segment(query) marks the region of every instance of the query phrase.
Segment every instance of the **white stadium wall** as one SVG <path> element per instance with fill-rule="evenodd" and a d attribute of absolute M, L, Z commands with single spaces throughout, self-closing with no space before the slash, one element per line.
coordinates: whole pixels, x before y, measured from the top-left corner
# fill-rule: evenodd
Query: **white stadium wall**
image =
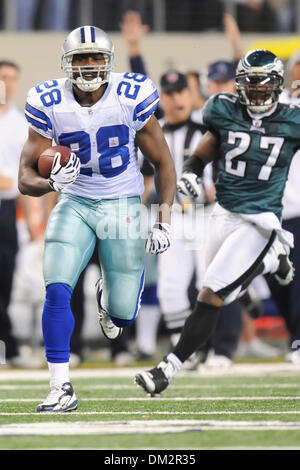
<path fill-rule="evenodd" d="M 222 33 L 212 33 L 192 34 L 184 33 L 150 34 L 142 40 L 142 50 L 146 63 L 148 75 L 157 83 L 160 75 L 170 68 L 176 68 L 184 72 L 191 70 L 203 70 L 208 63 L 221 59 L 230 60 L 232 52 L 230 45 Z M 63 42 L 67 33 L 44 33 L 0 33 L 0 40 L 1 50 L 0 59 L 7 59 L 15 61 L 22 67 L 22 77 L 16 103 L 22 108 L 26 98 L 26 94 L 30 87 L 39 82 L 63 76 L 60 67 L 60 60 Z M 128 71 L 129 67 L 128 62 L 127 47 L 121 35 L 116 33 L 111 35 L 115 45 L 116 57 L 114 70 L 118 72 Z M 274 41 L 278 44 L 285 41 L 285 37 L 271 35 L 253 34 L 243 34 L 243 46 L 245 51 L 254 44 Z M 294 49 L 300 46 L 300 39 L 289 37 L 288 41 L 292 41 Z"/>

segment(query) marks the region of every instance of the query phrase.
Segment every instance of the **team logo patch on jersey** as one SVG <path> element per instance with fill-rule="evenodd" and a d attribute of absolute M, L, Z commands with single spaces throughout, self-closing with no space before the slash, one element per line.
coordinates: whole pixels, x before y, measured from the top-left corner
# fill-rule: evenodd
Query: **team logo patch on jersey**
<path fill-rule="evenodd" d="M 109 147 L 118 147 L 119 145 L 119 138 L 117 137 L 112 137 L 110 138 L 109 139 Z"/>
<path fill-rule="evenodd" d="M 265 128 L 263 128 L 261 127 L 262 123 L 262 120 L 253 120 L 252 123 L 252 125 L 250 130 L 258 131 L 265 134 Z"/>

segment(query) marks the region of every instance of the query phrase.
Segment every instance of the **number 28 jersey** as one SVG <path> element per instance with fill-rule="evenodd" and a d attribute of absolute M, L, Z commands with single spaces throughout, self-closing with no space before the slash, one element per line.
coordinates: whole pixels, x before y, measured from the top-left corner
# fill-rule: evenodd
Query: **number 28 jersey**
<path fill-rule="evenodd" d="M 278 104 L 276 108 L 271 112 L 260 115 L 253 115 L 248 112 L 246 106 L 240 104 L 237 95 L 222 93 L 210 98 L 204 108 L 203 121 L 210 131 L 217 135 L 219 139 L 221 163 L 216 186 L 216 198 L 220 205 L 229 211 L 245 214 L 272 212 L 280 219 L 282 208 L 282 199 L 291 160 L 300 147 L 300 109 L 294 105 Z"/>
<path fill-rule="evenodd" d="M 53 80 L 37 85 L 29 91 L 25 108 L 25 115 L 31 127 L 37 132 L 46 138 L 54 140 L 58 145 L 63 145 L 72 149 L 80 159 L 81 163 L 80 175 L 74 183 L 64 188 L 62 192 L 94 199 L 111 199 L 141 195 L 144 189 L 143 178 L 140 172 L 134 141 L 136 132 L 141 130 L 156 109 L 159 101 L 159 96 L 155 86 L 149 78 L 142 74 L 126 73 L 112 73 L 107 87 L 103 95 L 98 102 L 88 107 L 82 106 L 75 100 L 72 88 L 72 83 L 66 78 Z"/>

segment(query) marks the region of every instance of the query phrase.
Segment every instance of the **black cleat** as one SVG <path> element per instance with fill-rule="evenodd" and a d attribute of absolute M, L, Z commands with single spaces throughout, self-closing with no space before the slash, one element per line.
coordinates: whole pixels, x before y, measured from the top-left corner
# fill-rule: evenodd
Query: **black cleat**
<path fill-rule="evenodd" d="M 277 240 L 276 239 L 271 248 L 271 250 L 277 256 L 278 262 L 278 267 L 276 272 L 274 273 L 275 277 L 279 284 L 284 286 L 290 284 L 294 278 L 295 270 L 294 266 L 292 262 L 289 257 L 290 249 L 288 245 L 282 243 Z"/>
<path fill-rule="evenodd" d="M 169 361 L 163 360 L 158 366 L 148 371 L 143 371 L 135 376 L 135 383 L 142 387 L 146 393 L 149 393 L 152 397 L 159 396 L 168 386 L 174 375 L 174 372 L 172 364 Z"/>
<path fill-rule="evenodd" d="M 295 270 L 293 264 L 287 255 L 279 255 L 278 260 L 279 258 L 279 267 L 276 273 L 275 272 L 275 277 L 280 285 L 287 285 L 291 283 L 294 277 Z"/>

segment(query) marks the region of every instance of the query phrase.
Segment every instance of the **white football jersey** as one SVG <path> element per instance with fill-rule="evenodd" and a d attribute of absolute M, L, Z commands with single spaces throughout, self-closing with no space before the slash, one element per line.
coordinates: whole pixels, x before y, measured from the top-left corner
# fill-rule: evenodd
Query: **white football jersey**
<path fill-rule="evenodd" d="M 37 132 L 47 138 L 52 139 L 59 145 L 70 147 L 80 159 L 81 163 L 80 175 L 74 183 L 66 187 L 62 192 L 94 199 L 104 199 L 135 196 L 143 194 L 144 189 L 143 178 L 140 172 L 134 141 L 136 132 L 142 129 L 157 107 L 159 100 L 158 92 L 153 82 L 145 75 L 133 73 L 112 73 L 107 87 L 101 99 L 92 106 L 81 106 L 74 98 L 71 82 L 67 78 L 48 81 L 34 87 L 29 91 L 25 111 L 25 115 L 31 127 Z"/>

